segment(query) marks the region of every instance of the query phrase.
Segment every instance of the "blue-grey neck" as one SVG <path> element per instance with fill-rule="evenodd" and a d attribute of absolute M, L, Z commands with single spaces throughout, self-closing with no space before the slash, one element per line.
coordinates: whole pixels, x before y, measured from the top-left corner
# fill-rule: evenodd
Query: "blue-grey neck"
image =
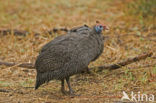
<path fill-rule="evenodd" d="M 96 26 L 94 27 L 96 32 L 99 33 L 101 33 L 103 29 L 103 28 L 98 27 L 100 26 Z"/>

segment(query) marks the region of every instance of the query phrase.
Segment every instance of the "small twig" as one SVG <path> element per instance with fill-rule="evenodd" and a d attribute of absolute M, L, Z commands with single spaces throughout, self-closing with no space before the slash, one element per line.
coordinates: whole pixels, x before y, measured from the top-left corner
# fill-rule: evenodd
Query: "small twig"
<path fill-rule="evenodd" d="M 0 89 L 0 92 L 8 92 L 6 93 L 10 92 L 10 90 Z"/>
<path fill-rule="evenodd" d="M 113 74 L 116 74 L 115 73 L 114 73 L 110 73 L 106 75 L 102 78 L 106 78 L 113 75 Z M 118 75 L 125 73 L 124 72 L 123 71 L 118 73 L 117 72 L 116 75 Z"/>
<path fill-rule="evenodd" d="M 12 34 L 22 36 L 27 36 L 25 35 L 29 34 L 29 32 L 15 29 L 14 30 L 8 29 L 4 30 L 0 30 L 0 34 L 3 35 Z"/>
<path fill-rule="evenodd" d="M 128 59 L 114 64 L 106 65 L 95 67 L 90 68 L 93 69 L 98 69 L 98 72 L 100 72 L 105 69 L 114 70 L 119 68 L 123 66 L 125 66 L 129 64 L 133 63 L 146 58 L 149 57 L 151 57 L 153 53 L 151 52 L 149 53 L 147 53 L 140 55 L 137 56 L 132 58 L 128 58 Z"/>
<path fill-rule="evenodd" d="M 11 66 L 15 66 L 16 64 L 17 67 L 21 67 L 25 68 L 34 69 L 34 64 L 32 63 L 22 63 L 18 64 L 20 63 L 8 62 L 0 61 L 0 65 Z"/>
<path fill-rule="evenodd" d="M 114 51 L 118 51 L 116 49 L 107 45 L 106 47 Z"/>
<path fill-rule="evenodd" d="M 143 68 L 144 69 L 148 67 L 155 66 L 156 64 L 146 64 L 148 65 L 144 65 L 140 67 L 140 66 L 135 67 L 131 68 L 128 69 L 138 69 Z M 122 71 L 118 73 L 116 73 L 112 72 L 104 76 L 103 78 L 106 78 L 113 75 L 113 74 L 118 75 L 125 73 L 126 72 Z"/>
<path fill-rule="evenodd" d="M 0 35 L 4 36 L 5 35 L 12 34 L 20 36 L 27 36 L 25 35 L 30 34 L 30 32 L 21 30 L 13 29 L 14 30 L 9 29 L 5 29 L 7 30 L 0 30 Z M 68 29 L 66 28 L 53 28 L 52 30 L 48 30 L 43 33 L 47 33 L 51 35 L 53 33 L 55 33 L 59 31 L 63 31 L 68 32 Z M 38 32 L 34 33 L 32 33 L 36 36 L 40 35 L 40 33 L 36 33 Z"/>
<path fill-rule="evenodd" d="M 69 30 L 66 28 L 52 28 L 54 29 L 50 31 L 53 31 L 55 34 L 55 32 L 62 31 L 68 32 Z"/>
<path fill-rule="evenodd" d="M 20 63 L 18 63 L 10 67 L 9 68 L 17 67 L 22 64 Z"/>
<path fill-rule="evenodd" d="M 0 89 L 0 92 L 4 92 L 7 93 L 11 92 L 21 94 L 23 94 L 23 92 L 18 90 L 12 90 Z"/>

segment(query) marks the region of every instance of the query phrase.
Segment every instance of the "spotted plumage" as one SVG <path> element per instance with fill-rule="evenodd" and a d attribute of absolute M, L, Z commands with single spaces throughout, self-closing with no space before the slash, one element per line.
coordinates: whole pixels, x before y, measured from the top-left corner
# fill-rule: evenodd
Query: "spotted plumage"
<path fill-rule="evenodd" d="M 85 28 L 81 28 L 73 29 L 65 35 L 57 37 L 44 46 L 43 47 L 37 58 L 35 65 L 37 73 L 36 79 L 36 83 L 35 88 L 36 89 L 41 85 L 44 83 L 54 79 L 59 80 L 61 80 L 62 84 L 61 90 L 63 93 L 65 92 L 64 87 L 64 81 L 65 79 L 68 85 L 70 94 L 73 94 L 73 92 L 71 88 L 69 78 L 73 75 L 81 72 L 86 68 L 87 68 L 90 62 L 96 60 L 100 55 L 103 51 L 104 46 L 103 41 L 103 36 L 101 32 L 104 29 L 102 25 L 97 25 L 92 28 L 86 27 L 85 25 Z M 75 31 L 73 30 L 77 30 L 80 32 Z"/>

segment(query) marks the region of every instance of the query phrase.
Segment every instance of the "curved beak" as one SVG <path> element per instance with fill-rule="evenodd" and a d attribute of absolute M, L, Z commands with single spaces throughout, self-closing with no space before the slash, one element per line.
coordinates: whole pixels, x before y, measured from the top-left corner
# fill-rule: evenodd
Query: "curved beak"
<path fill-rule="evenodd" d="M 103 26 L 104 30 L 109 30 L 109 27 L 107 26 Z"/>

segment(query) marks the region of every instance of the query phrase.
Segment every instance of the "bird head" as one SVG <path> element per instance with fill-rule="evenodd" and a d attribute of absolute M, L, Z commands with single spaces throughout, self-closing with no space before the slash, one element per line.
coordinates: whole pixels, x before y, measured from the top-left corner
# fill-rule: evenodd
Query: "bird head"
<path fill-rule="evenodd" d="M 100 24 L 98 21 L 97 24 L 95 26 L 95 31 L 98 33 L 100 33 L 104 30 L 109 30 L 109 29 L 106 25 Z"/>

